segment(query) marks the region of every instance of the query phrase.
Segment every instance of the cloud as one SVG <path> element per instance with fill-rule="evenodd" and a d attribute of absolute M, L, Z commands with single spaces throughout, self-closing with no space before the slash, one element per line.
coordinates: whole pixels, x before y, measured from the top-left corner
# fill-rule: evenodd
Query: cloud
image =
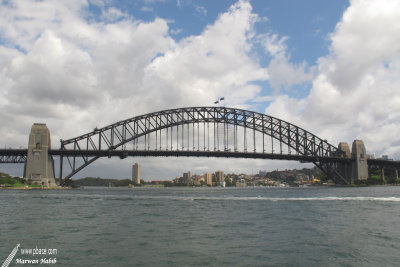
<path fill-rule="evenodd" d="M 168 51 L 162 56 L 156 58 L 145 70 L 144 88 L 154 88 L 158 84 L 162 84 L 163 90 L 154 92 L 164 97 L 158 98 L 154 95 L 148 95 L 155 101 L 160 100 L 165 103 L 177 102 L 198 105 L 209 105 L 217 97 L 222 95 L 229 96 L 226 100 L 232 105 L 243 103 L 252 98 L 260 91 L 260 87 L 250 84 L 255 80 L 264 80 L 268 78 L 266 70 L 260 67 L 258 63 L 247 54 L 250 48 L 249 36 L 253 30 L 254 16 L 251 12 L 251 6 L 246 2 L 241 2 L 231 7 L 228 12 L 221 15 L 213 25 L 209 25 L 201 35 L 184 38 L 172 49 Z M 165 107 L 160 103 L 160 107 Z"/>
<path fill-rule="evenodd" d="M 13 85 L 9 88 L 7 98 L 12 106 L 22 108 L 13 110 L 18 113 L 25 113 L 24 108 L 28 108 L 35 103 L 40 103 L 44 110 L 49 106 L 60 103 L 66 103 L 75 107 L 88 105 L 92 101 L 96 101 L 98 98 L 95 93 L 96 85 L 96 77 L 92 70 L 92 64 L 90 55 L 85 51 L 81 50 L 74 45 L 65 40 L 60 39 L 52 31 L 46 30 L 36 42 L 30 51 L 26 54 L 21 54 L 13 59 L 10 64 L 8 69 L 7 74 L 13 81 Z M 38 115 L 31 111 L 27 114 L 34 115 Z M 24 98 L 20 99 L 23 94 Z"/>
<path fill-rule="evenodd" d="M 314 77 L 314 68 L 309 69 L 305 61 L 299 64 L 292 63 L 290 60 L 290 56 L 287 52 L 287 47 L 285 42 L 289 39 L 287 36 L 280 37 L 277 33 L 269 33 L 258 36 L 265 50 L 272 58 L 269 63 L 267 70 L 269 75 L 269 81 L 270 85 L 274 90 L 276 94 L 283 90 L 290 90 L 295 85 L 311 82 Z"/>
<path fill-rule="evenodd" d="M 269 34 L 260 35 L 260 40 L 262 43 L 266 51 L 272 56 L 276 56 L 280 54 L 284 53 L 287 48 L 287 47 L 285 43 L 288 39 L 288 37 L 286 36 L 280 38 L 278 34 L 272 33 L 267 33 Z"/>
<path fill-rule="evenodd" d="M 111 7 L 107 9 L 102 8 L 102 20 L 104 21 L 111 22 L 120 20 L 128 17 L 128 15 L 117 8 Z"/>
<path fill-rule="evenodd" d="M 313 70 L 307 70 L 307 65 L 304 61 L 300 64 L 295 64 L 290 62 L 290 58 L 286 55 L 282 53 L 279 53 L 271 60 L 268 66 L 269 80 L 271 87 L 275 89 L 275 92 L 278 92 L 282 89 L 289 90 L 292 86 L 301 84 L 306 83 L 312 81 L 313 77 L 314 77 Z"/>
<path fill-rule="evenodd" d="M 398 29 L 400 25 L 400 3 L 396 1 L 375 1 L 353 0 L 348 8 L 344 13 L 341 21 L 337 24 L 334 32 L 329 37 L 331 41 L 329 54 L 318 60 L 318 72 L 313 81 L 310 93 L 305 99 L 298 100 L 288 97 L 279 98 L 266 109 L 267 112 L 297 123 L 336 144 L 340 141 L 346 141 L 350 143 L 355 139 L 362 139 L 366 143 L 367 151 L 378 155 L 387 153 L 392 155 L 398 153 L 400 148 L 396 134 L 400 129 L 400 98 L 399 94 L 400 82 L 400 50 L 398 45 L 400 40 Z"/>
<path fill-rule="evenodd" d="M 197 5 L 195 5 L 195 11 L 196 11 L 198 15 L 202 16 L 206 16 L 207 14 L 207 9 L 205 7 Z"/>
<path fill-rule="evenodd" d="M 104 9 L 102 21 L 93 20 L 87 1 L 16 1 L 1 7 L 0 29 L 4 42 L 0 44 L 0 81 L 3 85 L 1 90 L 0 111 L 5 121 L 0 127 L 1 132 L 13 133 L 6 136 L 8 144 L 15 147 L 26 144 L 29 130 L 33 122 L 45 122 L 51 130 L 54 148 L 58 146 L 56 140 L 70 138 L 123 119 L 161 109 L 195 105 L 211 105 L 217 96 L 225 96 L 228 105 L 244 107 L 245 103 L 258 95 L 262 88 L 253 82 L 268 79 L 268 73 L 251 53 L 256 34 L 253 26 L 257 19 L 248 1 L 241 1 L 231 6 L 228 11 L 220 15 L 215 22 L 207 26 L 201 34 L 185 37 L 176 42 L 169 34 L 168 20 L 160 18 L 147 22 L 137 21 L 115 8 Z M 167 176 L 156 163 L 151 166 L 164 178 L 175 175 L 171 169 Z M 129 170 L 129 161 L 123 161 L 124 166 Z M 210 164 L 213 160 L 205 160 L 203 165 Z M 165 159 L 171 164 L 177 159 Z M 189 162 L 187 170 L 196 164 Z"/>
<path fill-rule="evenodd" d="M 141 11 L 149 12 L 153 12 L 154 10 L 154 8 L 149 6 L 143 6 L 142 8 L 141 6 Z"/>
<path fill-rule="evenodd" d="M 167 1 L 165 0 L 141 0 L 144 2 L 144 6 L 141 7 L 141 11 L 148 12 L 153 12 L 154 10 L 154 6 L 158 3 L 164 3 Z"/>
<path fill-rule="evenodd" d="M 80 26 L 84 26 L 86 24 L 81 16 L 84 16 L 88 6 L 87 1 L 81 0 L 72 0 L 62 3 L 55 1 L 11 1 L 7 3 L 2 3 L 2 7 L 0 10 L 0 30 L 4 39 L 8 40 L 10 45 L 16 46 L 25 51 L 29 51 L 36 41 L 38 37 L 46 30 L 52 30 L 70 35 L 74 35 L 81 30 Z"/>

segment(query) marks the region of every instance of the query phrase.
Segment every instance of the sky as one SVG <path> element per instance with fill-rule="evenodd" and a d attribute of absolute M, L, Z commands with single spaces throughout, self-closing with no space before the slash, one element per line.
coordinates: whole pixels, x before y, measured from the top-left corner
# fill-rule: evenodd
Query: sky
<path fill-rule="evenodd" d="M 400 0 L 309 0 L 305 1 L 285 0 L 278 1 L 270 0 L 140 0 L 134 1 L 112 0 L 73 0 L 67 1 L 45 0 L 0 0 L 0 127 L 2 147 L 27 147 L 30 128 L 34 122 L 46 123 L 51 132 L 53 148 L 59 148 L 59 139 L 68 139 L 115 122 L 150 112 L 173 108 L 193 106 L 212 106 L 218 97 L 225 97 L 225 105 L 264 113 L 290 122 L 311 132 L 335 145 L 342 141 L 350 144 L 356 139 L 364 140 L 368 153 L 378 157 L 384 154 L 400 160 L 400 21 Z M 131 177 L 131 166 L 135 161 L 141 163 L 144 180 L 175 178 L 188 170 L 199 174 L 216 171 L 252 173 L 264 170 L 310 167 L 299 162 L 240 159 L 144 158 L 110 159 L 100 159 L 77 174 L 76 178 L 87 176 L 123 178 Z M 1 164 L 0 170 L 22 176 L 23 166 Z"/>

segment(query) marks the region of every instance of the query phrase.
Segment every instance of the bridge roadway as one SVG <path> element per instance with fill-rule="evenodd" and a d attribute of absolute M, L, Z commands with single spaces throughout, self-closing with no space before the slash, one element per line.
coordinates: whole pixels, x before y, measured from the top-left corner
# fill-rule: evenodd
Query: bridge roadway
<path fill-rule="evenodd" d="M 106 150 L 77 150 L 53 149 L 48 152 L 54 156 L 68 156 L 99 157 L 118 157 L 122 158 L 139 156 L 146 157 L 206 157 L 243 158 L 262 159 L 285 160 L 289 160 L 314 163 L 315 162 L 333 163 L 346 162 L 350 162 L 354 159 L 339 157 L 326 157 L 308 155 L 290 154 L 261 153 L 249 152 L 219 151 L 202 151 L 168 150 L 114 150 L 110 151 Z M 0 163 L 24 163 L 27 155 L 27 149 L 0 149 Z M 368 165 L 373 166 L 400 168 L 400 161 L 395 161 L 379 159 L 367 159 Z"/>
<path fill-rule="evenodd" d="M 28 149 L 0 149 L 0 163 L 25 163 L 27 159 L 27 155 Z"/>
<path fill-rule="evenodd" d="M 241 158 L 264 159 L 291 160 L 306 162 L 349 162 L 351 159 L 336 157 L 331 157 L 309 156 L 293 154 L 283 154 L 267 153 L 245 152 L 223 151 L 216 151 L 170 150 L 114 150 L 110 151 L 102 150 L 103 151 L 95 150 L 87 150 L 83 151 L 71 150 L 50 150 L 49 154 L 60 156 L 88 156 L 111 157 L 117 156 L 123 158 L 130 156 L 136 156 L 167 157 L 208 157 Z"/>

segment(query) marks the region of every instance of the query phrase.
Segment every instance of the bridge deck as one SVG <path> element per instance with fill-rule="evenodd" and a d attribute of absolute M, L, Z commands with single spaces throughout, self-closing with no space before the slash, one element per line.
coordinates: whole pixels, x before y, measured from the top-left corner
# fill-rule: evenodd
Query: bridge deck
<path fill-rule="evenodd" d="M 189 151 L 175 150 L 171 151 L 149 150 L 115 150 L 111 151 L 87 150 L 82 151 L 76 150 L 68 150 L 54 149 L 49 151 L 49 154 L 56 156 L 82 156 L 117 157 L 124 158 L 129 156 L 132 157 L 136 156 L 153 157 L 214 157 L 239 158 L 267 159 L 286 160 L 291 160 L 305 162 L 350 162 L 352 159 L 336 157 L 320 157 L 308 155 L 286 154 L 260 153 L 244 152 L 222 151 Z M 0 163 L 16 163 L 12 161 L 5 161 L 5 159 L 11 159 L 17 157 L 22 157 L 22 159 L 26 159 L 28 149 L 0 149 Z M 379 159 L 368 159 L 368 165 L 384 167 L 395 167 L 400 168 L 400 161 L 395 161 Z M 17 163 L 23 163 L 23 161 L 18 161 Z"/>
<path fill-rule="evenodd" d="M 237 158 L 267 159 L 288 160 L 292 160 L 306 162 L 348 162 L 352 160 L 350 159 L 335 157 L 329 157 L 309 156 L 293 154 L 283 154 L 261 153 L 244 152 L 224 151 L 199 151 L 171 150 L 167 151 L 155 150 L 116 150 L 110 151 L 88 150 L 83 151 L 71 150 L 52 150 L 48 152 L 53 155 L 64 156 L 88 156 L 111 157 L 116 157 L 124 158 L 129 156 L 172 157 L 214 157 Z"/>
<path fill-rule="evenodd" d="M 348 162 L 352 160 L 350 159 L 335 157 L 323 157 L 307 155 L 289 154 L 258 153 L 246 152 L 222 151 L 196 151 L 174 150 L 170 151 L 152 150 L 115 150 L 111 151 L 103 150 L 68 150 L 54 149 L 49 151 L 49 154 L 56 156 L 82 156 L 117 157 L 124 158 L 129 156 L 160 157 L 214 157 L 237 158 L 269 159 L 286 160 L 290 160 L 306 162 Z M 0 149 L 0 156 L 27 156 L 27 149 Z"/>

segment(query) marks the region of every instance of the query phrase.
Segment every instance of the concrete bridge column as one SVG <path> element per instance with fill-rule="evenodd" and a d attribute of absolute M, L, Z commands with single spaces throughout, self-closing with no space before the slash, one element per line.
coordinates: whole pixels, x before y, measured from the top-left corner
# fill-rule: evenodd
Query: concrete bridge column
<path fill-rule="evenodd" d="M 349 162 L 338 163 L 338 171 L 342 176 L 342 177 L 346 179 L 349 184 L 350 182 L 350 184 L 354 182 L 352 178 L 352 166 Z M 351 158 L 351 154 L 350 149 L 348 144 L 343 142 L 340 142 L 338 146 L 339 150 L 343 151 L 345 153 L 344 156 L 346 158 Z"/>
<path fill-rule="evenodd" d="M 354 181 L 367 180 L 368 178 L 368 171 L 367 156 L 365 146 L 362 140 L 354 140 L 352 146 L 352 157 L 354 160 L 352 164 L 352 177 Z"/>
<path fill-rule="evenodd" d="M 350 148 L 348 144 L 343 142 L 339 143 L 338 148 L 344 152 L 344 157 L 353 160 L 349 163 L 339 163 L 339 171 L 342 176 L 345 177 L 350 184 L 354 184 L 356 181 L 367 180 L 369 176 L 366 151 L 363 141 L 359 140 L 355 140 L 352 145 L 352 150 L 350 153 Z"/>
<path fill-rule="evenodd" d="M 384 184 L 385 183 L 385 179 L 384 168 L 382 167 L 380 176 L 381 180 L 381 184 Z"/>
<path fill-rule="evenodd" d="M 398 177 L 399 179 L 398 173 L 398 169 L 395 169 L 394 171 L 394 175 L 397 181 Z"/>
<path fill-rule="evenodd" d="M 47 153 L 51 147 L 51 143 L 50 134 L 49 130 L 45 124 L 36 123 L 32 126 L 29 138 L 27 160 L 25 165 L 24 174 L 24 178 L 34 184 L 46 186 L 56 186 L 55 181 L 54 166 L 53 157 Z"/>

